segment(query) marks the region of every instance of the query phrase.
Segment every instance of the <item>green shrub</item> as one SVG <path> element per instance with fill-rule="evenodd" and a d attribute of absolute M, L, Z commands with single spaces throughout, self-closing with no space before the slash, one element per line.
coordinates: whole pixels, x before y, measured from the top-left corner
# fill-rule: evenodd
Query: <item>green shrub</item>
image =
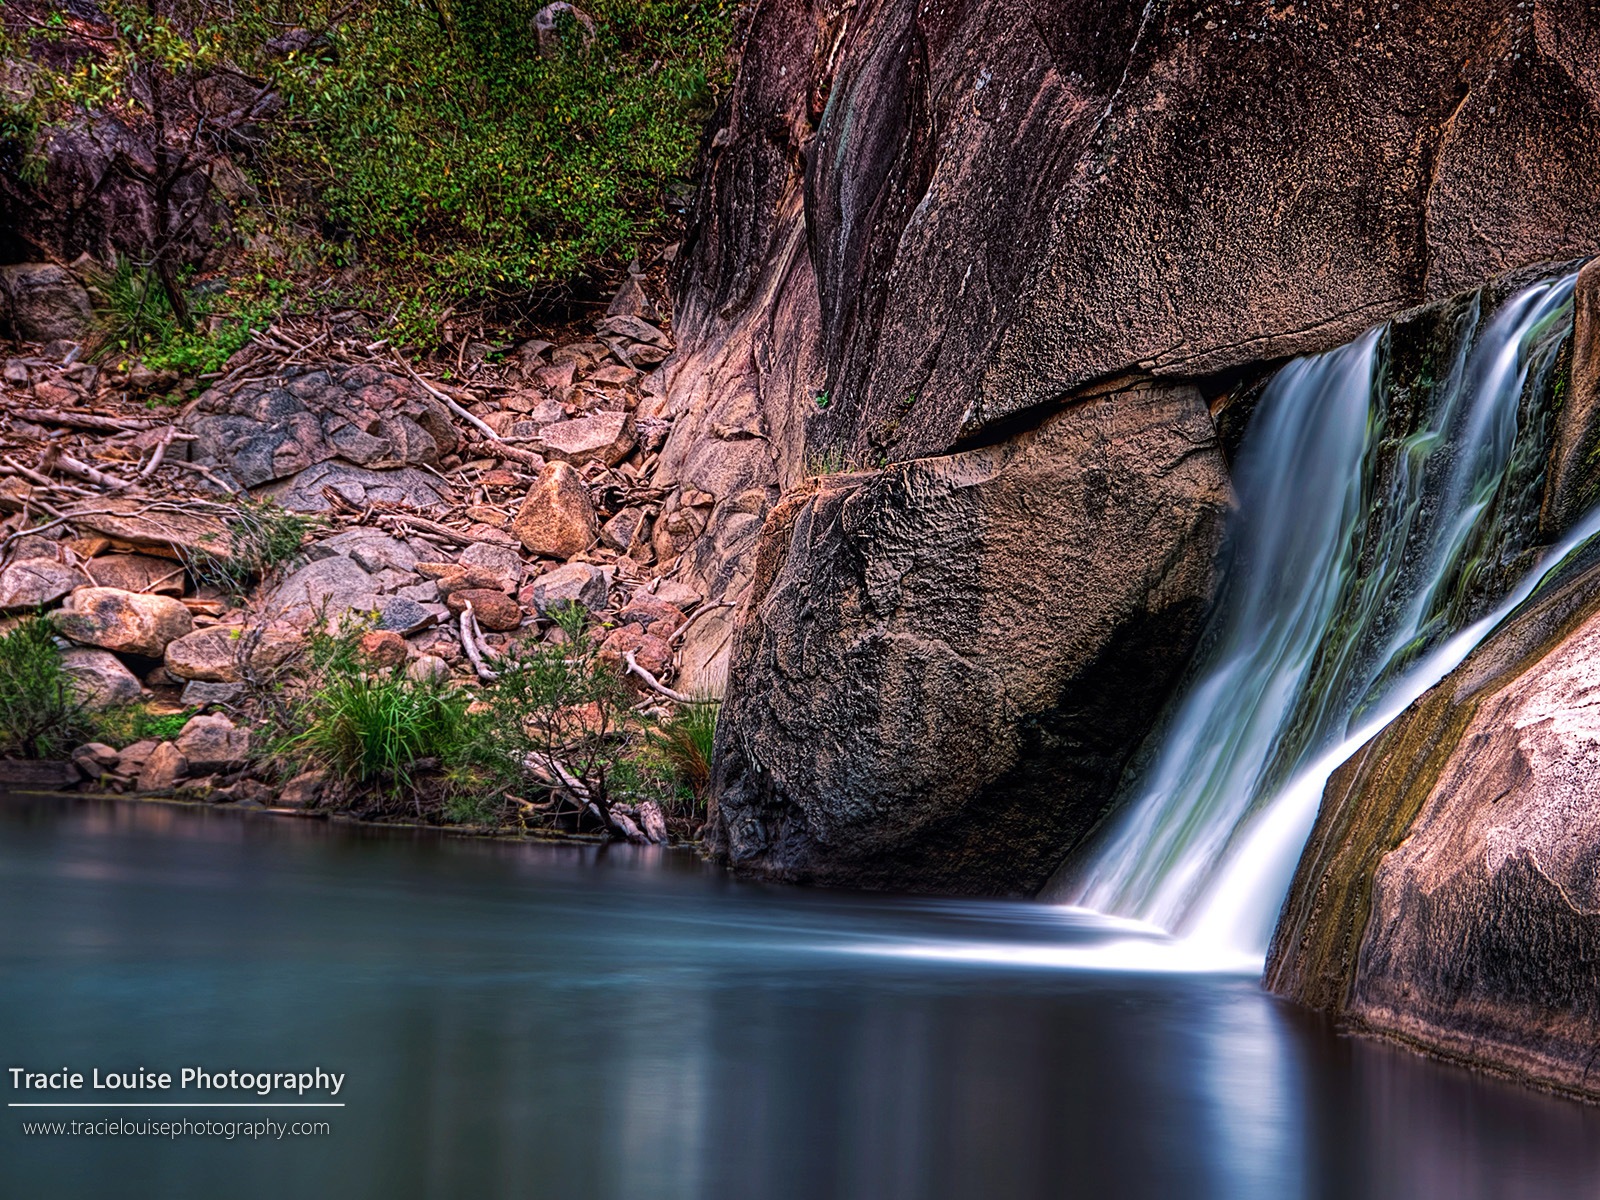
<path fill-rule="evenodd" d="M 622 264 L 665 218 L 667 193 L 681 188 L 717 85 L 725 75 L 736 6 L 724 0 L 588 0 L 581 6 L 597 23 L 592 42 L 574 27 L 563 30 L 560 55 L 541 57 L 532 22 L 541 0 L 388 0 L 357 8 L 331 35 L 331 48 L 278 68 L 293 120 L 283 123 L 266 170 L 268 192 L 309 191 L 371 260 L 434 280 L 440 294 L 510 294 L 565 285 L 577 274 Z"/>
<path fill-rule="evenodd" d="M 85 740 L 92 727 L 91 716 L 77 698 L 63 664 L 62 653 L 55 640 L 55 625 L 47 616 L 27 616 L 0 638 L 0 757 L 58 758 Z"/>
<path fill-rule="evenodd" d="M 230 595 L 238 595 L 277 567 L 292 563 L 298 556 L 307 536 L 320 527 L 321 523 L 317 518 L 287 510 L 273 501 L 244 497 L 225 506 L 217 506 L 229 529 L 229 552 L 190 554 L 184 565 L 197 582 L 213 586 Z"/>
<path fill-rule="evenodd" d="M 120 747 L 145 739 L 162 740 L 173 740 L 198 710 L 190 708 L 174 713 L 155 713 L 145 703 L 136 703 L 94 714 L 92 735 L 95 739 Z"/>
<path fill-rule="evenodd" d="M 592 801 L 604 811 L 629 777 L 629 743 L 643 728 L 632 708 L 634 695 L 618 673 L 599 658 L 598 647 L 589 630 L 587 612 L 579 605 L 568 605 L 553 614 L 564 637 L 564 642 L 526 642 L 514 645 L 494 665 L 500 677 L 482 692 L 486 708 L 479 739 L 480 762 L 489 767 L 505 786 L 520 788 L 530 782 L 559 792 L 560 768 L 571 774 Z"/>
<path fill-rule="evenodd" d="M 110 268 L 91 276 L 96 304 L 97 358 L 124 361 L 139 360 L 154 371 L 172 371 L 185 378 L 219 372 L 230 357 L 248 343 L 253 332 L 267 329 L 280 311 L 291 284 L 285 280 L 266 280 L 261 274 L 237 286 L 187 294 L 196 327 L 185 332 L 174 315 L 171 302 L 153 270 L 139 265 L 127 256 L 120 256 Z"/>

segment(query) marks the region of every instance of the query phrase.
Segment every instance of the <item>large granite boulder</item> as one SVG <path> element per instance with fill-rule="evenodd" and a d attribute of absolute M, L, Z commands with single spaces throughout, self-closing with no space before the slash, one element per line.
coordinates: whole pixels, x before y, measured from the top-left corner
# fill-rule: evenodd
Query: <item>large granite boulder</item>
<path fill-rule="evenodd" d="M 791 496 L 768 519 L 747 612 L 737 636 L 717 744 L 711 845 L 737 868 L 783 879 L 970 893 L 1025 894 L 1036 890 L 1103 811 L 1125 762 L 1149 728 L 1196 638 L 1212 587 L 1212 561 L 1228 496 L 1226 475 L 1205 403 L 1192 387 L 1157 385 L 1104 395 L 1055 415 L 1036 431 L 993 447 L 822 481 L 814 493 Z"/>
<path fill-rule="evenodd" d="M 251 488 L 285 479 L 333 458 L 369 471 L 437 463 L 457 448 L 458 439 L 448 408 L 408 378 L 367 365 L 338 368 L 289 368 L 273 379 L 206 392 L 189 424 L 198 439 L 191 450 L 195 461 L 224 468 L 239 485 Z"/>
<path fill-rule="evenodd" d="M 194 627 L 191 613 L 181 602 L 167 596 L 125 592 L 114 588 L 80 587 L 71 593 L 65 606 L 55 613 L 57 628 L 65 637 L 77 643 L 135 656 L 160 658 L 170 643 L 191 633 Z"/>
<path fill-rule="evenodd" d="M 1600 770 L 1600 568 L 1591 568 L 1519 614 L 1333 775 L 1275 933 L 1266 978 L 1272 991 L 1327 1011 L 1349 1028 L 1387 1037 L 1438 1055 L 1549 1087 L 1600 1097 L 1595 1049 L 1600 1037 Z"/>

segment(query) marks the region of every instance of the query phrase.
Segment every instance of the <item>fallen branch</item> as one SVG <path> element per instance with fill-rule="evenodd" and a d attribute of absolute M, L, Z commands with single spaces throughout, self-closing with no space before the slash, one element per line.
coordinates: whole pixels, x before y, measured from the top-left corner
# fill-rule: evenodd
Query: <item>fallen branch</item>
<path fill-rule="evenodd" d="M 169 426 L 161 439 L 155 446 L 147 462 L 137 475 L 141 479 L 148 478 L 161 464 L 168 448 L 172 442 L 177 431 L 176 426 Z"/>
<path fill-rule="evenodd" d="M 37 423 L 49 424 L 98 432 L 138 432 L 153 428 L 156 422 L 152 420 L 115 418 L 98 414 L 56 410 L 26 408 L 13 410 L 12 416 Z"/>
<path fill-rule="evenodd" d="M 695 703 L 694 698 L 666 687 L 650 672 L 637 663 L 634 651 L 629 650 L 624 653 L 624 660 L 629 671 L 642 680 L 650 689 L 671 700 L 681 703 Z"/>
<path fill-rule="evenodd" d="M 379 522 L 390 521 L 397 522 L 426 532 L 464 546 L 473 544 L 474 539 L 459 531 L 434 521 L 405 514 L 385 513 L 378 516 Z"/>
<path fill-rule="evenodd" d="M 459 622 L 460 642 L 480 681 L 493 682 L 499 678 L 499 674 L 488 667 L 474 632 L 476 624 L 471 602 L 468 601 L 460 615 Z"/>
<path fill-rule="evenodd" d="M 487 440 L 502 444 L 503 440 L 493 429 L 480 419 L 472 414 L 452 398 L 426 381 L 399 355 L 394 354 L 395 361 L 428 393 L 445 404 L 455 414 L 483 434 Z"/>
<path fill-rule="evenodd" d="M 122 490 L 130 486 L 129 482 L 107 474 L 60 451 L 57 447 L 52 447 L 41 461 L 40 466 L 42 470 L 58 469 L 66 473 L 111 490 Z"/>

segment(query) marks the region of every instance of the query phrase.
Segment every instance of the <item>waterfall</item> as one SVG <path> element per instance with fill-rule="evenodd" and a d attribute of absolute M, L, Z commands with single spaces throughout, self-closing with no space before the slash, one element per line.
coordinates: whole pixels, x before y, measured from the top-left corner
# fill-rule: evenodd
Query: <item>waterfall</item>
<path fill-rule="evenodd" d="M 1571 330 L 1574 275 L 1526 286 L 1496 306 L 1488 289 L 1407 326 L 1381 326 L 1335 351 L 1294 361 L 1278 372 L 1258 401 L 1234 467 L 1237 507 L 1224 547 L 1219 597 L 1185 682 L 1130 772 L 1112 823 L 1046 892 L 1087 908 L 1164 928 L 1196 944 L 1261 959 L 1330 772 L 1378 729 L 1463 659 L 1595 522 L 1588 520 L 1537 570 L 1533 565 L 1556 360 Z"/>

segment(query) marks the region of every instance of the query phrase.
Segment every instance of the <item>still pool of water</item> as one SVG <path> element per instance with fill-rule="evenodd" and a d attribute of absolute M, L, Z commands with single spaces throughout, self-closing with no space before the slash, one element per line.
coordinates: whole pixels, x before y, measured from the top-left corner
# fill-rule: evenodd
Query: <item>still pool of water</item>
<path fill-rule="evenodd" d="M 1600 1194 L 1600 1110 L 1520 1090 L 1332 1032 L 1242 976 L 1096 971 L 1037 965 L 1062 948 L 1090 947 L 1127 933 L 1044 906 L 835 893 L 734 882 L 683 852 L 473 842 L 353 829 L 255 814 L 56 798 L 0 799 L 0 1067 L 286 1071 L 318 1066 L 346 1074 L 342 1109 L 320 1110 L 327 1136 L 269 1141 L 22 1135 L 23 1110 L 7 1109 L 0 1135 L 0 1195 L 22 1197 L 726 1198 L 1071 1197 L 1570 1197 Z"/>

